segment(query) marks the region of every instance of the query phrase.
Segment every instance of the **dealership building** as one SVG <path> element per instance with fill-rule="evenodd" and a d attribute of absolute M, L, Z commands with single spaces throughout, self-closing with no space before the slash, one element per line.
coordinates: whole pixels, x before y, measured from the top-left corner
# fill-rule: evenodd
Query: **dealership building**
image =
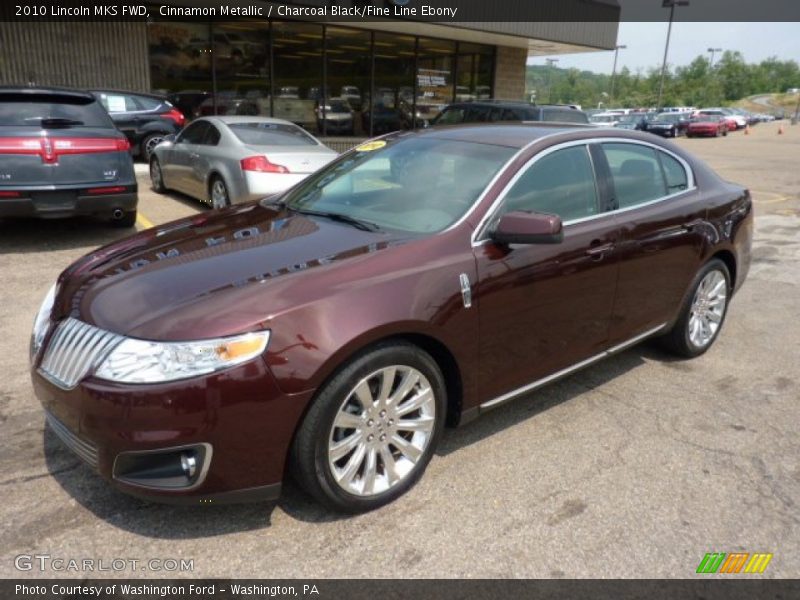
<path fill-rule="evenodd" d="M 188 116 L 235 114 L 274 116 L 294 121 L 319 134 L 366 136 L 400 128 L 418 127 L 435 116 L 448 102 L 490 98 L 522 100 L 525 93 L 526 62 L 529 56 L 610 50 L 616 45 L 618 22 L 612 19 L 602 22 L 421 22 L 390 18 L 336 23 L 284 18 L 255 18 L 236 20 L 228 18 L 186 19 L 160 17 L 161 7 L 181 4 L 164 2 L 152 6 L 149 20 L 93 22 L 59 21 L 0 22 L 0 84 L 31 84 L 153 92 L 167 95 Z M 586 0 L 602 10 L 603 0 Z"/>

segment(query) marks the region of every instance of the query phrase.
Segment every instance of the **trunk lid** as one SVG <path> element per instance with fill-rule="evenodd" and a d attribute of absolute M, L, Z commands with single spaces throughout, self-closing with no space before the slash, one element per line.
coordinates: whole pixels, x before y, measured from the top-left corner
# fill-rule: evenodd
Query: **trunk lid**
<path fill-rule="evenodd" d="M 271 163 L 284 166 L 292 173 L 306 174 L 314 172 L 326 165 L 338 156 L 335 152 L 323 146 L 303 146 L 289 151 L 287 147 L 273 146 L 261 146 L 249 145 L 245 147 L 254 154 L 265 156 Z"/>

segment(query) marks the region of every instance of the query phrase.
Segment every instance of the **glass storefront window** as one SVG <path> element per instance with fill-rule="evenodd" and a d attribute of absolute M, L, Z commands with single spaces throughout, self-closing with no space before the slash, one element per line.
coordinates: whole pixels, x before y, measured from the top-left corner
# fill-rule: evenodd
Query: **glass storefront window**
<path fill-rule="evenodd" d="M 376 32 L 374 38 L 374 60 L 375 64 L 374 95 L 368 104 L 372 122 L 372 135 L 378 135 L 401 129 L 409 129 L 413 127 L 413 112 L 416 72 L 416 40 L 415 36 L 383 33 Z"/>
<path fill-rule="evenodd" d="M 459 43 L 458 48 L 455 101 L 485 100 L 493 97 L 492 82 L 494 67 L 494 49 L 488 46 L 466 43 Z"/>
<path fill-rule="evenodd" d="M 160 22 L 149 22 L 147 27 L 148 35 L 149 57 L 152 91 L 165 95 L 189 119 L 198 116 L 201 104 L 212 98 L 212 49 L 210 24 L 204 23 Z"/>
<path fill-rule="evenodd" d="M 427 126 L 442 110 L 445 106 L 453 101 L 454 92 L 455 64 L 455 56 L 456 44 L 450 41 L 437 39 L 420 38 L 418 48 L 419 52 L 417 74 L 417 99 L 416 104 L 417 126 Z"/>
<path fill-rule="evenodd" d="M 292 122 L 316 134 L 321 134 L 316 111 L 317 103 L 322 96 L 323 62 L 323 27 L 317 24 L 293 22 L 274 22 L 272 27 L 274 76 L 273 87 L 275 96 L 273 100 L 273 116 Z"/>
<path fill-rule="evenodd" d="M 201 107 L 201 114 L 270 116 L 270 72 L 269 49 L 269 22 L 248 22 L 225 22 L 215 23 L 212 31 L 214 64 L 216 71 L 216 108 L 211 98 Z"/>
<path fill-rule="evenodd" d="M 162 93 L 190 119 L 203 115 L 227 114 L 272 116 L 290 121 L 317 135 L 370 137 L 397 130 L 425 127 L 451 102 L 491 98 L 495 48 L 483 45 L 304 22 L 253 21 L 202 23 L 157 21 L 147 24 L 152 92 Z"/>
<path fill-rule="evenodd" d="M 369 95 L 370 88 L 371 56 L 371 33 L 367 31 L 335 27 L 326 27 L 326 74 L 328 85 L 325 91 L 327 100 L 323 112 L 321 101 L 317 109 L 320 122 L 318 128 L 325 135 L 353 135 L 366 138 L 369 134 L 369 125 L 368 112 L 365 107 L 364 98 Z"/>

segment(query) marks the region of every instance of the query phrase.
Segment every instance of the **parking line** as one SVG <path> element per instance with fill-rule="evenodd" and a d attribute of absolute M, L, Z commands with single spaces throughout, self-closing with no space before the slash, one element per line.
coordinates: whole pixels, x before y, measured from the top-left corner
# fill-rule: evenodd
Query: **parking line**
<path fill-rule="evenodd" d="M 151 228 L 155 226 L 151 221 L 142 214 L 138 212 L 136 221 L 138 225 L 145 229 Z"/>
<path fill-rule="evenodd" d="M 787 196 L 783 195 L 773 192 L 762 191 L 756 190 L 750 190 L 752 194 L 757 195 L 763 195 L 772 196 L 772 198 L 767 200 L 762 200 L 756 202 L 759 204 L 764 205 L 781 203 L 790 200 Z"/>

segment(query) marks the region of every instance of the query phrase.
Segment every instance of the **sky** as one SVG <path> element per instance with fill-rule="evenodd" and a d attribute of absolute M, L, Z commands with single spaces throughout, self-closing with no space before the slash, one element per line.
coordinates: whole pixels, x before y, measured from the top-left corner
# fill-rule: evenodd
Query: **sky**
<path fill-rule="evenodd" d="M 672 29 L 668 59 L 668 63 L 673 66 L 686 65 L 701 53 L 709 58 L 708 47 L 741 51 L 746 62 L 759 62 L 774 55 L 783 60 L 800 60 L 800 26 L 797 22 L 787 23 L 736 23 L 674 22 Z M 668 23 L 621 22 L 619 26 L 617 43 L 628 47 L 619 51 L 618 70 L 626 65 L 633 73 L 640 69 L 645 72 L 651 67 L 661 68 Z M 613 64 L 613 51 L 595 52 L 555 56 L 559 68 L 575 68 L 601 73 L 611 73 Z M 543 65 L 547 56 L 529 58 L 528 64 Z"/>

